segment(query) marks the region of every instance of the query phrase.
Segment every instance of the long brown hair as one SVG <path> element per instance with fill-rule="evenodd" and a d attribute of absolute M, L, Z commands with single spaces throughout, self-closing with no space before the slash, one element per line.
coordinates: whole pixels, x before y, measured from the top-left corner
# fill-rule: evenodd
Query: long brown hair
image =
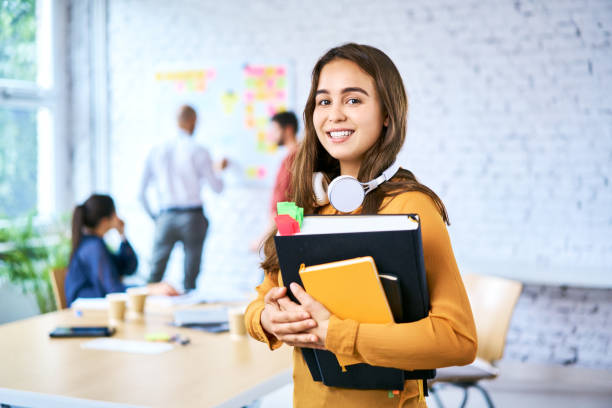
<path fill-rule="evenodd" d="M 348 43 L 331 49 L 320 58 L 313 69 L 311 87 L 304 111 L 305 133 L 292 167 L 291 196 L 297 205 L 304 208 L 304 214 L 317 213 L 312 182 L 312 172 L 323 172 L 330 181 L 341 173 L 339 161 L 331 156 L 319 142 L 313 122 L 313 115 L 316 105 L 316 95 L 321 71 L 326 64 L 337 59 L 352 61 L 373 78 L 384 113 L 388 118 L 388 125 L 383 127 L 381 135 L 371 148 L 367 150 L 361 163 L 357 179 L 363 182 L 376 178 L 394 162 L 405 140 L 408 102 L 401 75 L 389 57 L 379 49 L 370 46 L 352 43 Z M 440 198 L 428 187 L 418 182 L 413 173 L 401 168 L 392 179 L 365 196 L 361 214 L 376 214 L 379 210 L 384 198 L 408 191 L 420 191 L 430 196 L 445 222 L 450 225 L 446 210 Z M 265 260 L 260 264 L 267 273 L 277 274 L 279 267 L 273 238 L 276 233 L 274 229 L 267 238 L 264 244 Z"/>

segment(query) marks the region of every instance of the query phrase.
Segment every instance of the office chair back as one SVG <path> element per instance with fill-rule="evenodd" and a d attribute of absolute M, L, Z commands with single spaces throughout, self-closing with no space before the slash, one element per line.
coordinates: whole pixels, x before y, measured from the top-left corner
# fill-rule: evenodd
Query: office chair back
<path fill-rule="evenodd" d="M 522 290 L 522 283 L 498 277 L 472 274 L 465 274 L 463 278 L 474 316 L 478 339 L 478 345 L 477 356 L 490 363 L 497 361 L 502 358 L 507 334 L 514 308 Z"/>
<path fill-rule="evenodd" d="M 65 295 L 65 291 L 64 284 L 67 272 L 67 268 L 60 268 L 56 269 L 52 269 L 50 272 L 51 282 L 55 300 L 58 311 L 67 307 Z"/>

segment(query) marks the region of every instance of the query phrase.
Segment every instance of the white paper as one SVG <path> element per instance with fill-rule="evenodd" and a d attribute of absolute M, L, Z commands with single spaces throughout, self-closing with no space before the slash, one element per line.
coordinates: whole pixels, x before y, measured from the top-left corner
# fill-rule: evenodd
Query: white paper
<path fill-rule="evenodd" d="M 174 312 L 174 323 L 178 326 L 193 324 L 215 324 L 228 322 L 228 307 L 210 307 L 212 308 L 188 309 L 178 310 Z"/>
<path fill-rule="evenodd" d="M 173 345 L 166 343 L 154 342 L 138 341 L 118 339 L 100 338 L 102 339 L 97 339 L 81 344 L 81 347 L 87 349 L 91 349 L 111 351 L 116 351 L 143 354 L 159 354 L 173 349 Z"/>
<path fill-rule="evenodd" d="M 82 310 L 105 310 L 109 307 L 105 298 L 78 298 L 69 306 L 73 309 Z"/>
<path fill-rule="evenodd" d="M 406 215 L 344 215 L 342 216 L 305 216 L 299 233 L 294 234 L 298 235 L 324 234 L 335 233 L 368 232 L 385 231 L 413 230 L 418 228 L 418 223 Z"/>
<path fill-rule="evenodd" d="M 195 305 L 205 303 L 234 302 L 247 301 L 251 300 L 252 291 L 244 292 L 231 287 L 227 287 L 217 288 L 208 286 L 204 289 L 198 289 L 179 296 L 149 296 L 146 303 L 161 307 L 168 307 L 182 305 Z"/>
<path fill-rule="evenodd" d="M 147 297 L 147 304 L 150 304 L 162 307 L 169 307 L 179 305 L 194 305 L 205 302 L 202 294 L 196 291 L 192 291 L 185 294 L 177 296 L 170 296 L 156 295 Z"/>

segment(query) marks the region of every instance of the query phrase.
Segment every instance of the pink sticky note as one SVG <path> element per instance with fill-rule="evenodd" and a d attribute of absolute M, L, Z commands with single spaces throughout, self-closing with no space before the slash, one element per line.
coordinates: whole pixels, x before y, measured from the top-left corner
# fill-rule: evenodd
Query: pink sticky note
<path fill-rule="evenodd" d="M 298 222 L 290 216 L 286 214 L 282 214 L 275 217 L 275 221 L 280 235 L 284 236 L 288 235 L 292 235 L 300 231 Z"/>

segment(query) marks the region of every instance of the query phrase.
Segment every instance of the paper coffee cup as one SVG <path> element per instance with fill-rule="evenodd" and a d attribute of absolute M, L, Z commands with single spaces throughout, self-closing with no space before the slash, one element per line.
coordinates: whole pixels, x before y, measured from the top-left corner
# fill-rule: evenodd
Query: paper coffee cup
<path fill-rule="evenodd" d="M 106 299 L 108 304 L 108 311 L 109 323 L 112 327 L 124 321 L 126 308 L 126 294 L 122 293 L 111 293 L 106 295 Z"/>
<path fill-rule="evenodd" d="M 243 307 L 228 308 L 228 317 L 230 334 L 232 338 L 243 338 L 247 334 L 245 322 L 244 318 L 245 312 L 244 314 L 245 308 Z"/>
<path fill-rule="evenodd" d="M 126 292 L 127 292 L 127 299 L 128 317 L 135 318 L 142 317 L 144 314 L 147 294 L 148 296 L 148 291 L 146 287 L 135 287 L 133 288 L 128 288 Z"/>

